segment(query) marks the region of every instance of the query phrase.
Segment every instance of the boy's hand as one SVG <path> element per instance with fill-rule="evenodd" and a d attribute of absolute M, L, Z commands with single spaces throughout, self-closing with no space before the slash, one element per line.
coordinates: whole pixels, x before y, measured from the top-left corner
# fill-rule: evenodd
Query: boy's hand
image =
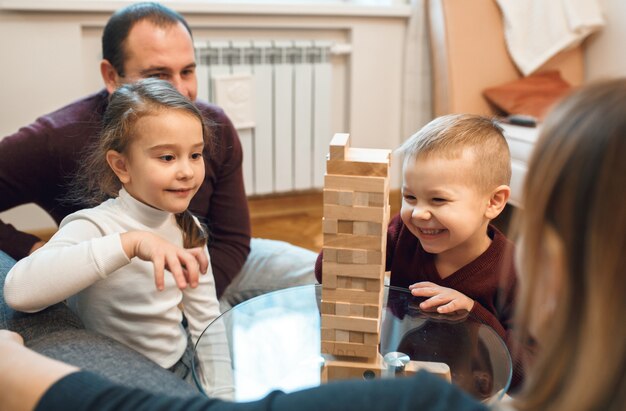
<path fill-rule="evenodd" d="M 184 289 L 188 284 L 193 288 L 197 287 L 200 273 L 205 274 L 208 268 L 208 260 L 202 247 L 187 249 L 179 247 L 153 233 L 140 231 L 134 231 L 121 234 L 123 248 L 129 258 L 137 257 L 145 261 L 152 261 L 154 267 L 155 283 L 158 290 L 164 290 L 164 269 L 170 270 L 179 289 Z"/>
<path fill-rule="evenodd" d="M 456 290 L 438 285 L 431 282 L 420 282 L 408 286 L 413 296 L 429 298 L 421 303 L 419 308 L 425 311 L 434 310 L 439 313 L 444 314 L 452 313 L 461 310 L 471 311 L 474 305 L 474 300 L 473 300 Z"/>

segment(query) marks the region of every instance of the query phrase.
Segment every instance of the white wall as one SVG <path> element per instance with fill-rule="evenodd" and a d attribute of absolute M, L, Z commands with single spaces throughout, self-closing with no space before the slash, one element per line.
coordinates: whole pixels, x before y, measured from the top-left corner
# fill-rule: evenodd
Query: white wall
<path fill-rule="evenodd" d="M 586 80 L 593 80 L 611 77 L 626 76 L 626 53 L 623 52 L 626 39 L 626 2 L 623 0 L 599 0 L 603 9 L 606 21 L 606 27 L 599 33 L 590 38 L 586 44 L 585 64 L 586 76 Z"/>
<path fill-rule="evenodd" d="M 410 8 L 406 6 L 374 7 L 342 5 L 334 6 L 290 5 L 270 6 L 177 1 L 166 3 L 187 17 L 197 39 L 206 39 L 219 34 L 248 39 L 273 32 L 278 37 L 291 36 L 307 38 L 337 39 L 352 46 L 352 51 L 337 77 L 333 106 L 333 132 L 350 132 L 354 147 L 396 148 L 402 142 L 401 111 L 403 80 L 403 54 Z M 98 69 L 100 57 L 100 34 L 110 14 L 124 2 L 84 1 L 0 0 L 0 137 L 14 133 L 20 126 L 30 123 L 39 115 L 49 112 L 102 87 Z M 54 226 L 52 220 L 31 206 L 27 206 L 0 213 L 0 218 L 25 230 L 45 229 Z M 392 180 L 399 187 L 399 168 L 397 164 L 393 169 Z"/>

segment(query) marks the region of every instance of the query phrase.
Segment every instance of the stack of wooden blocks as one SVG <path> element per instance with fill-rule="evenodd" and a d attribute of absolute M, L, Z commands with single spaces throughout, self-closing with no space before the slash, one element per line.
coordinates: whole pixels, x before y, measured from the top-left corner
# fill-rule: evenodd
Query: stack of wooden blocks
<path fill-rule="evenodd" d="M 322 376 L 323 380 L 359 377 L 366 371 L 380 376 L 381 358 L 379 351 L 381 311 L 384 288 L 387 225 L 389 220 L 389 186 L 390 150 L 351 148 L 349 134 L 336 134 L 331 141 L 325 181 L 323 231 L 324 235 L 322 271 L 323 277 L 321 304 L 321 352 L 327 356 Z"/>

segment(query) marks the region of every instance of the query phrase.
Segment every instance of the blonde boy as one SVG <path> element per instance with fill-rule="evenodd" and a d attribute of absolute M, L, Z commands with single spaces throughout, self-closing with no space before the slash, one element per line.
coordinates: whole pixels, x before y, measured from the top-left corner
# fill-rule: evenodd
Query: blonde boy
<path fill-rule="evenodd" d="M 502 212 L 510 195 L 511 166 L 509 149 L 500 127 L 491 119 L 474 115 L 461 114 L 442 116 L 432 121 L 411 137 L 398 149 L 403 155 L 402 207 L 400 214 L 391 220 L 388 228 L 387 269 L 391 271 L 391 285 L 409 288 L 414 296 L 426 298 L 419 306 L 423 311 L 435 311 L 440 314 L 450 314 L 466 310 L 496 330 L 510 347 L 510 332 L 516 283 L 512 243 L 489 222 Z M 521 367 L 517 363 L 514 372 L 514 384 L 521 379 Z"/>

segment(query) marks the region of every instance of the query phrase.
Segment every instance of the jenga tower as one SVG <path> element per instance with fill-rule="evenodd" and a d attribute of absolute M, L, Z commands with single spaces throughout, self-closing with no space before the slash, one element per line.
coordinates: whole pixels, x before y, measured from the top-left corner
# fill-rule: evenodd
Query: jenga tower
<path fill-rule="evenodd" d="M 321 352 L 331 355 L 342 363 L 361 363 L 365 366 L 359 369 L 372 368 L 372 364 L 381 362 L 378 347 L 380 339 L 381 308 L 383 299 L 386 247 L 386 233 L 389 216 L 389 184 L 390 150 L 351 148 L 349 134 L 335 134 L 331 142 L 324 187 L 323 250 L 323 277 L 321 311 Z"/>

